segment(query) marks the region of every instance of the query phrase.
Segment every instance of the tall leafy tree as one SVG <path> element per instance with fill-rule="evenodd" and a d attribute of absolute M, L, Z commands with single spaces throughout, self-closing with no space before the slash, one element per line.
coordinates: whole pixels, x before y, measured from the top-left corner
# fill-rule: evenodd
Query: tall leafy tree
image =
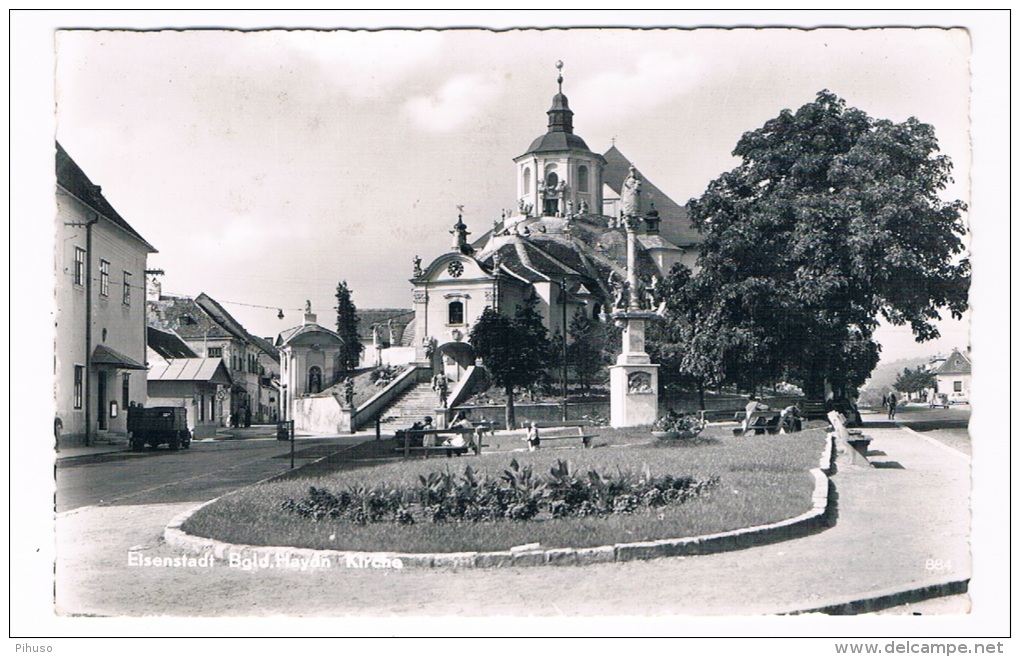
<path fill-rule="evenodd" d="M 881 317 L 894 325 L 909 325 L 919 343 L 939 336 L 935 323 L 945 310 L 958 319 L 967 307 L 970 276 L 969 261 L 963 257 L 963 203 L 939 198 L 951 178 L 951 161 L 939 151 L 933 127 L 912 118 L 900 123 L 873 118 L 828 91 L 821 91 L 814 101 L 793 112 L 786 110 L 757 130 L 745 133 L 733 152 L 741 164 L 711 182 L 705 194 L 689 203 L 691 219 L 705 235 L 699 273 L 691 279 L 687 299 L 709 310 L 698 317 L 694 327 L 719 331 L 718 363 L 730 378 L 760 379 L 784 373 L 799 377 L 808 396 L 821 397 L 827 380 L 840 395 L 861 386 L 877 362 L 880 348 L 872 337 Z"/>
<path fill-rule="evenodd" d="M 539 381 L 552 362 L 553 349 L 541 317 L 536 310 L 537 296 L 533 295 L 518 307 L 513 317 L 509 317 L 491 308 L 486 308 L 472 327 L 469 338 L 477 356 L 481 357 L 495 384 L 503 388 L 507 396 L 505 417 L 507 429 L 516 427 L 514 400 L 516 390 L 532 385 Z"/>
<path fill-rule="evenodd" d="M 355 370 L 360 362 L 361 354 L 364 348 L 358 335 L 358 326 L 359 320 L 353 300 L 351 291 L 346 281 L 341 281 L 337 286 L 335 295 L 336 301 L 336 320 L 337 332 L 344 341 L 340 356 L 340 368 L 348 372 Z"/>

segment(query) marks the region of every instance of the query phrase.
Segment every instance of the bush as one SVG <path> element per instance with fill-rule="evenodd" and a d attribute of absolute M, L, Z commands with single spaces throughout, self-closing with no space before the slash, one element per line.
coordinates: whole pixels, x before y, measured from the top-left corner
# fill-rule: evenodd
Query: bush
<path fill-rule="evenodd" d="M 567 462 L 559 459 L 547 477 L 536 477 L 531 466 L 522 466 L 514 458 L 498 480 L 477 474 L 469 465 L 459 478 L 448 471 L 420 475 L 418 485 L 414 489 L 352 487 L 335 494 L 323 488 L 310 487 L 307 494 L 298 500 L 288 499 L 280 505 L 281 509 L 315 521 L 336 520 L 361 525 L 384 522 L 410 525 L 419 522 L 479 522 L 503 520 L 520 521 L 547 518 L 587 517 L 634 513 L 642 508 L 651 509 L 673 504 L 682 504 L 718 483 L 719 477 L 702 478 L 666 476 L 652 477 L 646 464 L 641 477 L 620 470 L 615 477 L 590 470 L 582 478 L 571 473 Z"/>

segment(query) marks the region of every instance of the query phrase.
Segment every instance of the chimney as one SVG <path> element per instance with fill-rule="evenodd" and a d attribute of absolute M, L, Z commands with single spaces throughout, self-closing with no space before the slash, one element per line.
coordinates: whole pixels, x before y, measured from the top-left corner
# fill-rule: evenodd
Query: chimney
<path fill-rule="evenodd" d="M 146 288 L 146 301 L 159 301 L 161 297 L 161 283 L 157 274 L 153 274 L 149 278 Z"/>

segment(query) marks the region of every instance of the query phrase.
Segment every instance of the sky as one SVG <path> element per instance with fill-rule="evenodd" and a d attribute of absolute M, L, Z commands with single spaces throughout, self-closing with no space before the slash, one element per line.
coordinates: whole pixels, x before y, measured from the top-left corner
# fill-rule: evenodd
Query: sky
<path fill-rule="evenodd" d="M 598 153 L 614 144 L 678 203 L 700 195 L 710 181 L 737 163 L 730 153 L 743 132 L 757 128 L 785 108 L 796 109 L 826 88 L 875 117 L 901 121 L 913 116 L 935 126 L 942 150 L 955 162 L 956 182 L 945 195 L 969 201 L 969 38 L 965 30 L 911 29 L 769 29 L 639 29 L 360 31 L 119 31 L 63 30 L 56 33 L 56 137 L 116 208 L 157 249 L 148 266 L 165 270 L 163 292 L 191 296 L 204 292 L 222 302 L 251 332 L 270 337 L 297 323 L 306 298 L 329 325 L 336 282 L 346 279 L 360 308 L 410 308 L 412 258 L 419 254 L 426 262 L 448 249 L 459 204 L 470 230 L 479 236 L 515 200 L 514 158 L 546 130 L 546 111 L 556 90 L 556 61 L 563 61 L 564 90 L 575 113 L 575 131 Z M 908 328 L 891 327 L 880 334 L 887 359 L 967 347 L 967 322 L 946 322 L 938 344 L 915 345 Z"/>

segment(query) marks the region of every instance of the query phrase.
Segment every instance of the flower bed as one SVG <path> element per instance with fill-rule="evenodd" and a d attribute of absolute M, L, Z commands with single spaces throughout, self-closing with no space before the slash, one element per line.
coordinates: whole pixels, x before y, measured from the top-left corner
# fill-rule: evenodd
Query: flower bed
<path fill-rule="evenodd" d="M 186 532 L 231 543 L 347 550 L 411 552 L 496 551 L 538 541 L 544 548 L 583 547 L 701 535 L 784 520 L 810 510 L 814 481 L 809 471 L 816 466 L 825 440 L 825 429 L 812 429 L 784 436 L 733 437 L 715 426 L 705 429 L 696 440 L 680 442 L 689 449 L 664 448 L 665 444 L 649 438 L 649 426 L 630 430 L 606 429 L 599 431 L 603 447 L 515 453 L 519 479 L 526 468 L 543 473 L 542 482 L 549 488 L 560 461 L 570 461 L 564 476 L 582 482 L 593 469 L 604 481 L 658 481 L 691 479 L 695 482 L 710 482 L 682 502 L 659 505 L 658 501 L 625 498 L 622 491 L 593 510 L 581 511 L 583 501 L 592 499 L 592 493 L 579 494 L 571 514 L 553 510 L 557 497 L 545 499 L 528 521 L 518 519 L 533 513 L 526 506 L 507 512 L 512 506 L 465 505 L 462 519 L 456 503 L 428 511 L 412 495 L 422 487 L 422 477 L 440 488 L 464 486 L 464 459 L 438 474 L 435 460 L 411 459 L 379 464 L 378 456 L 386 453 L 385 442 L 366 442 L 365 447 L 383 446 L 373 458 L 363 462 L 352 458 L 353 451 L 343 451 L 343 457 L 288 478 L 244 488 L 209 505 L 192 515 L 182 528 Z M 326 512 L 316 514 L 307 500 L 307 514 L 284 509 L 290 499 L 296 507 L 309 495 L 313 486 L 324 503 L 353 489 L 410 492 L 411 497 L 396 496 L 406 507 L 403 521 L 397 519 L 395 508 L 382 511 L 382 522 L 356 521 Z M 512 455 L 486 451 L 481 458 L 468 457 L 476 483 L 482 479 L 512 487 L 503 477 Z M 551 484 L 564 492 L 575 485 Z M 434 522 L 430 512 L 446 516 Z M 364 514 L 379 513 L 371 508 L 371 501 Z M 504 508 L 501 518 L 494 510 Z"/>
<path fill-rule="evenodd" d="M 620 471 L 616 476 L 589 470 L 581 476 L 571 473 L 568 461 L 559 460 L 546 477 L 535 476 L 531 465 L 523 466 L 513 459 L 498 479 L 476 471 L 468 464 L 460 477 L 449 471 L 435 471 L 419 476 L 419 484 L 412 488 L 382 484 L 372 488 L 350 486 L 336 493 L 312 486 L 303 497 L 282 501 L 280 509 L 317 521 L 338 520 L 363 525 L 370 523 L 391 522 L 406 525 L 422 522 L 477 522 L 507 520 L 521 521 L 546 518 L 588 517 L 632 513 L 639 509 L 652 509 L 685 502 L 718 483 L 718 477 L 703 478 L 666 476 L 653 477 L 647 465 L 641 475 Z"/>

